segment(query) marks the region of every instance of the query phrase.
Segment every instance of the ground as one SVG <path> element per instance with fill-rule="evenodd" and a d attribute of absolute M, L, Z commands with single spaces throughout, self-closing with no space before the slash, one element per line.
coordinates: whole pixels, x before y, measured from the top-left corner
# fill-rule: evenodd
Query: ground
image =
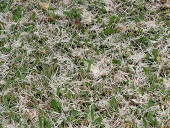
<path fill-rule="evenodd" d="M 162 0 L 158 1 L 142 0 L 41 0 L 1 0 L 0 3 L 0 128 L 85 128 L 170 128 L 170 26 L 170 5 L 168 1 Z"/>

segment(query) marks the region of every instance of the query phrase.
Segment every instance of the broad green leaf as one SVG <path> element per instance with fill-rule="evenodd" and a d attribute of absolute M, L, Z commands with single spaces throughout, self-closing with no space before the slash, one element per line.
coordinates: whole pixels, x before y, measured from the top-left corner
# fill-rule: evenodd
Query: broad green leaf
<path fill-rule="evenodd" d="M 3 12 L 5 9 L 7 5 L 5 1 L 1 1 L 3 2 L 0 2 L 0 12 Z"/>
<path fill-rule="evenodd" d="M 92 61 L 91 60 L 87 60 L 88 64 L 87 72 L 90 72 Z"/>
<path fill-rule="evenodd" d="M 152 47 L 152 44 L 149 40 L 148 43 L 148 48 Z"/>
<path fill-rule="evenodd" d="M 72 117 L 76 117 L 79 113 L 77 110 L 73 109 L 72 108 L 71 115 Z"/>
<path fill-rule="evenodd" d="M 8 12 L 11 8 L 11 6 L 14 0 L 10 0 L 8 3 Z"/>
<path fill-rule="evenodd" d="M 152 54 L 153 54 L 155 59 L 158 57 L 158 49 L 153 49 Z"/>
<path fill-rule="evenodd" d="M 116 110 L 118 110 L 118 106 L 119 102 L 117 101 L 116 97 L 113 96 L 110 102 L 109 103 L 112 108 Z"/>
<path fill-rule="evenodd" d="M 43 124 L 44 122 L 44 128 L 52 128 L 52 124 L 51 124 L 50 120 L 44 117 Z"/>
<path fill-rule="evenodd" d="M 51 102 L 51 107 L 55 110 L 53 111 L 60 112 L 62 111 L 62 104 L 60 102 L 55 100 L 54 98 Z"/>
<path fill-rule="evenodd" d="M 18 70 L 17 69 L 16 75 L 21 81 L 22 78 L 22 73 Z"/>
<path fill-rule="evenodd" d="M 144 16 L 140 11 L 139 13 L 139 18 L 142 20 L 144 20 Z"/>
<path fill-rule="evenodd" d="M 98 124 L 99 125 L 101 125 L 102 119 L 102 117 L 98 117 L 97 120 L 96 118 L 94 122 Z"/>
<path fill-rule="evenodd" d="M 7 90 L 7 89 L 9 86 L 11 82 L 11 81 L 10 77 L 6 82 L 6 83 L 3 89 L 4 91 Z"/>
<path fill-rule="evenodd" d="M 150 56 L 150 55 L 151 54 L 147 53 L 146 52 L 145 59 L 149 60 Z"/>
<path fill-rule="evenodd" d="M 61 90 L 60 92 L 61 88 L 59 87 L 57 87 L 57 92 L 56 90 L 57 96 L 60 96 L 61 94 Z"/>
<path fill-rule="evenodd" d="M 113 34 L 115 31 L 113 28 L 109 28 L 105 30 L 104 29 L 104 34 L 107 35 Z"/>
<path fill-rule="evenodd" d="M 7 96 L 5 96 L 7 95 L 3 96 L 3 102 L 6 109 L 9 109 L 9 106 Z"/>
<path fill-rule="evenodd" d="M 15 118 L 14 112 L 11 110 L 10 111 L 10 116 L 11 120 L 14 120 Z"/>
<path fill-rule="evenodd" d="M 18 22 L 21 17 L 22 17 L 23 13 L 23 7 L 22 6 L 18 6 L 18 7 L 13 15 L 12 20 L 16 22 Z"/>
<path fill-rule="evenodd" d="M 108 26 L 110 26 L 113 22 L 114 24 L 114 21 L 116 17 L 117 16 L 113 16 L 111 17 L 110 18 L 110 22 L 109 20 Z"/>
<path fill-rule="evenodd" d="M 170 38 L 170 32 L 167 36 L 167 38 Z"/>
<path fill-rule="evenodd" d="M 155 105 L 155 100 L 154 102 L 151 98 L 148 102 L 148 106 L 151 107 Z"/>
<path fill-rule="evenodd" d="M 139 8 L 144 12 L 145 12 L 145 9 L 143 5 L 141 4 L 139 4 Z"/>
<path fill-rule="evenodd" d="M 141 95 L 142 94 L 143 97 L 144 93 L 144 92 L 142 87 L 139 87 L 139 91 Z"/>
<path fill-rule="evenodd" d="M 155 35 L 154 40 L 157 41 L 158 37 L 159 39 L 160 34 L 159 33 Z"/>
<path fill-rule="evenodd" d="M 31 17 L 31 20 L 34 21 L 35 21 L 36 13 L 34 12 Z"/>
<path fill-rule="evenodd" d="M 149 75 L 149 70 L 145 67 L 143 67 L 143 71 L 144 71 L 146 75 Z"/>
<path fill-rule="evenodd" d="M 138 40 L 142 43 L 146 43 L 144 42 L 148 41 L 148 38 L 144 37 L 142 37 Z"/>
<path fill-rule="evenodd" d="M 93 107 L 90 112 L 91 119 L 94 120 L 94 118 L 95 112 Z"/>
<path fill-rule="evenodd" d="M 115 59 L 111 61 L 113 62 L 113 63 L 117 65 L 121 65 L 121 60 Z"/>
<path fill-rule="evenodd" d="M 147 127 L 147 123 L 145 118 L 143 117 L 142 119 L 144 127 L 145 128 Z"/>
<path fill-rule="evenodd" d="M 19 36 L 20 36 L 21 32 L 18 32 L 16 35 L 15 39 L 18 40 Z"/>
<path fill-rule="evenodd" d="M 118 15 L 118 16 L 115 21 L 116 24 L 120 21 L 121 17 L 121 15 Z"/>
<path fill-rule="evenodd" d="M 73 17 L 73 16 L 71 12 L 64 11 L 63 14 L 64 14 L 70 18 L 72 21 Z"/>
<path fill-rule="evenodd" d="M 39 118 L 39 128 L 43 128 L 43 123 L 41 115 Z"/>

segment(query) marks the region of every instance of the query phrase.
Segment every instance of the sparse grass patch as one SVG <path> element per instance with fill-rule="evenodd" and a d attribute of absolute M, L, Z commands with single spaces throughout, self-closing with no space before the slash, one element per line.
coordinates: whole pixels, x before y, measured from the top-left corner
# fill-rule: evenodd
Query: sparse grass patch
<path fill-rule="evenodd" d="M 2 0 L 0 3 L 0 128 L 10 127 L 25 128 L 29 127 L 50 128 L 56 127 L 61 128 L 73 127 L 76 128 L 84 128 L 88 127 L 97 128 L 160 128 L 170 127 L 169 115 L 170 81 L 170 45 L 169 8 L 160 2 L 143 1 L 115 0 L 94 0 L 90 1 L 78 0 L 50 0 L 46 1 L 28 0 Z"/>

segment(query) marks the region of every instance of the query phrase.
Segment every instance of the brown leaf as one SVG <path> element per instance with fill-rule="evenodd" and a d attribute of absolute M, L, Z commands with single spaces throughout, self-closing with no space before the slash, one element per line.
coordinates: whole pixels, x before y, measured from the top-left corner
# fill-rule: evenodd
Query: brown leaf
<path fill-rule="evenodd" d="M 80 20 L 79 19 L 75 19 L 75 22 L 76 26 L 80 26 L 81 24 Z"/>
<path fill-rule="evenodd" d="M 165 3 L 163 7 L 166 9 L 170 9 L 170 3 Z"/>
<path fill-rule="evenodd" d="M 55 0 L 51 0 L 51 4 L 52 3 L 58 2 Z"/>
<path fill-rule="evenodd" d="M 166 3 L 168 1 L 166 0 L 160 0 L 161 3 Z"/>
<path fill-rule="evenodd" d="M 122 31 L 124 29 L 122 27 L 118 27 L 116 30 L 116 33 L 118 33 Z"/>
<path fill-rule="evenodd" d="M 170 118 L 163 123 L 165 124 L 170 124 Z"/>
<path fill-rule="evenodd" d="M 140 104 L 136 99 L 132 99 L 129 103 L 129 105 L 131 105 L 136 106 Z"/>
<path fill-rule="evenodd" d="M 50 22 L 54 20 L 55 19 L 51 16 L 47 16 L 45 19 Z"/>
<path fill-rule="evenodd" d="M 131 124 L 132 123 L 128 122 L 123 124 L 124 128 L 132 128 Z"/>
<path fill-rule="evenodd" d="M 47 3 L 42 3 L 40 4 L 41 6 L 44 10 L 48 10 L 49 6 L 49 4 Z"/>
<path fill-rule="evenodd" d="M 85 85 L 83 85 L 82 88 L 82 90 L 87 90 L 87 86 Z"/>

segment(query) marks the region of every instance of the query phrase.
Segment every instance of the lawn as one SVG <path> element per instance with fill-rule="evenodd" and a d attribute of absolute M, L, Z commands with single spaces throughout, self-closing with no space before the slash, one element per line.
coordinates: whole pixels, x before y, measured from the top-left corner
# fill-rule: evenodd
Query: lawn
<path fill-rule="evenodd" d="M 153 0 L 0 0 L 0 128 L 170 128 L 170 0 L 165 0 L 155 1 Z"/>

